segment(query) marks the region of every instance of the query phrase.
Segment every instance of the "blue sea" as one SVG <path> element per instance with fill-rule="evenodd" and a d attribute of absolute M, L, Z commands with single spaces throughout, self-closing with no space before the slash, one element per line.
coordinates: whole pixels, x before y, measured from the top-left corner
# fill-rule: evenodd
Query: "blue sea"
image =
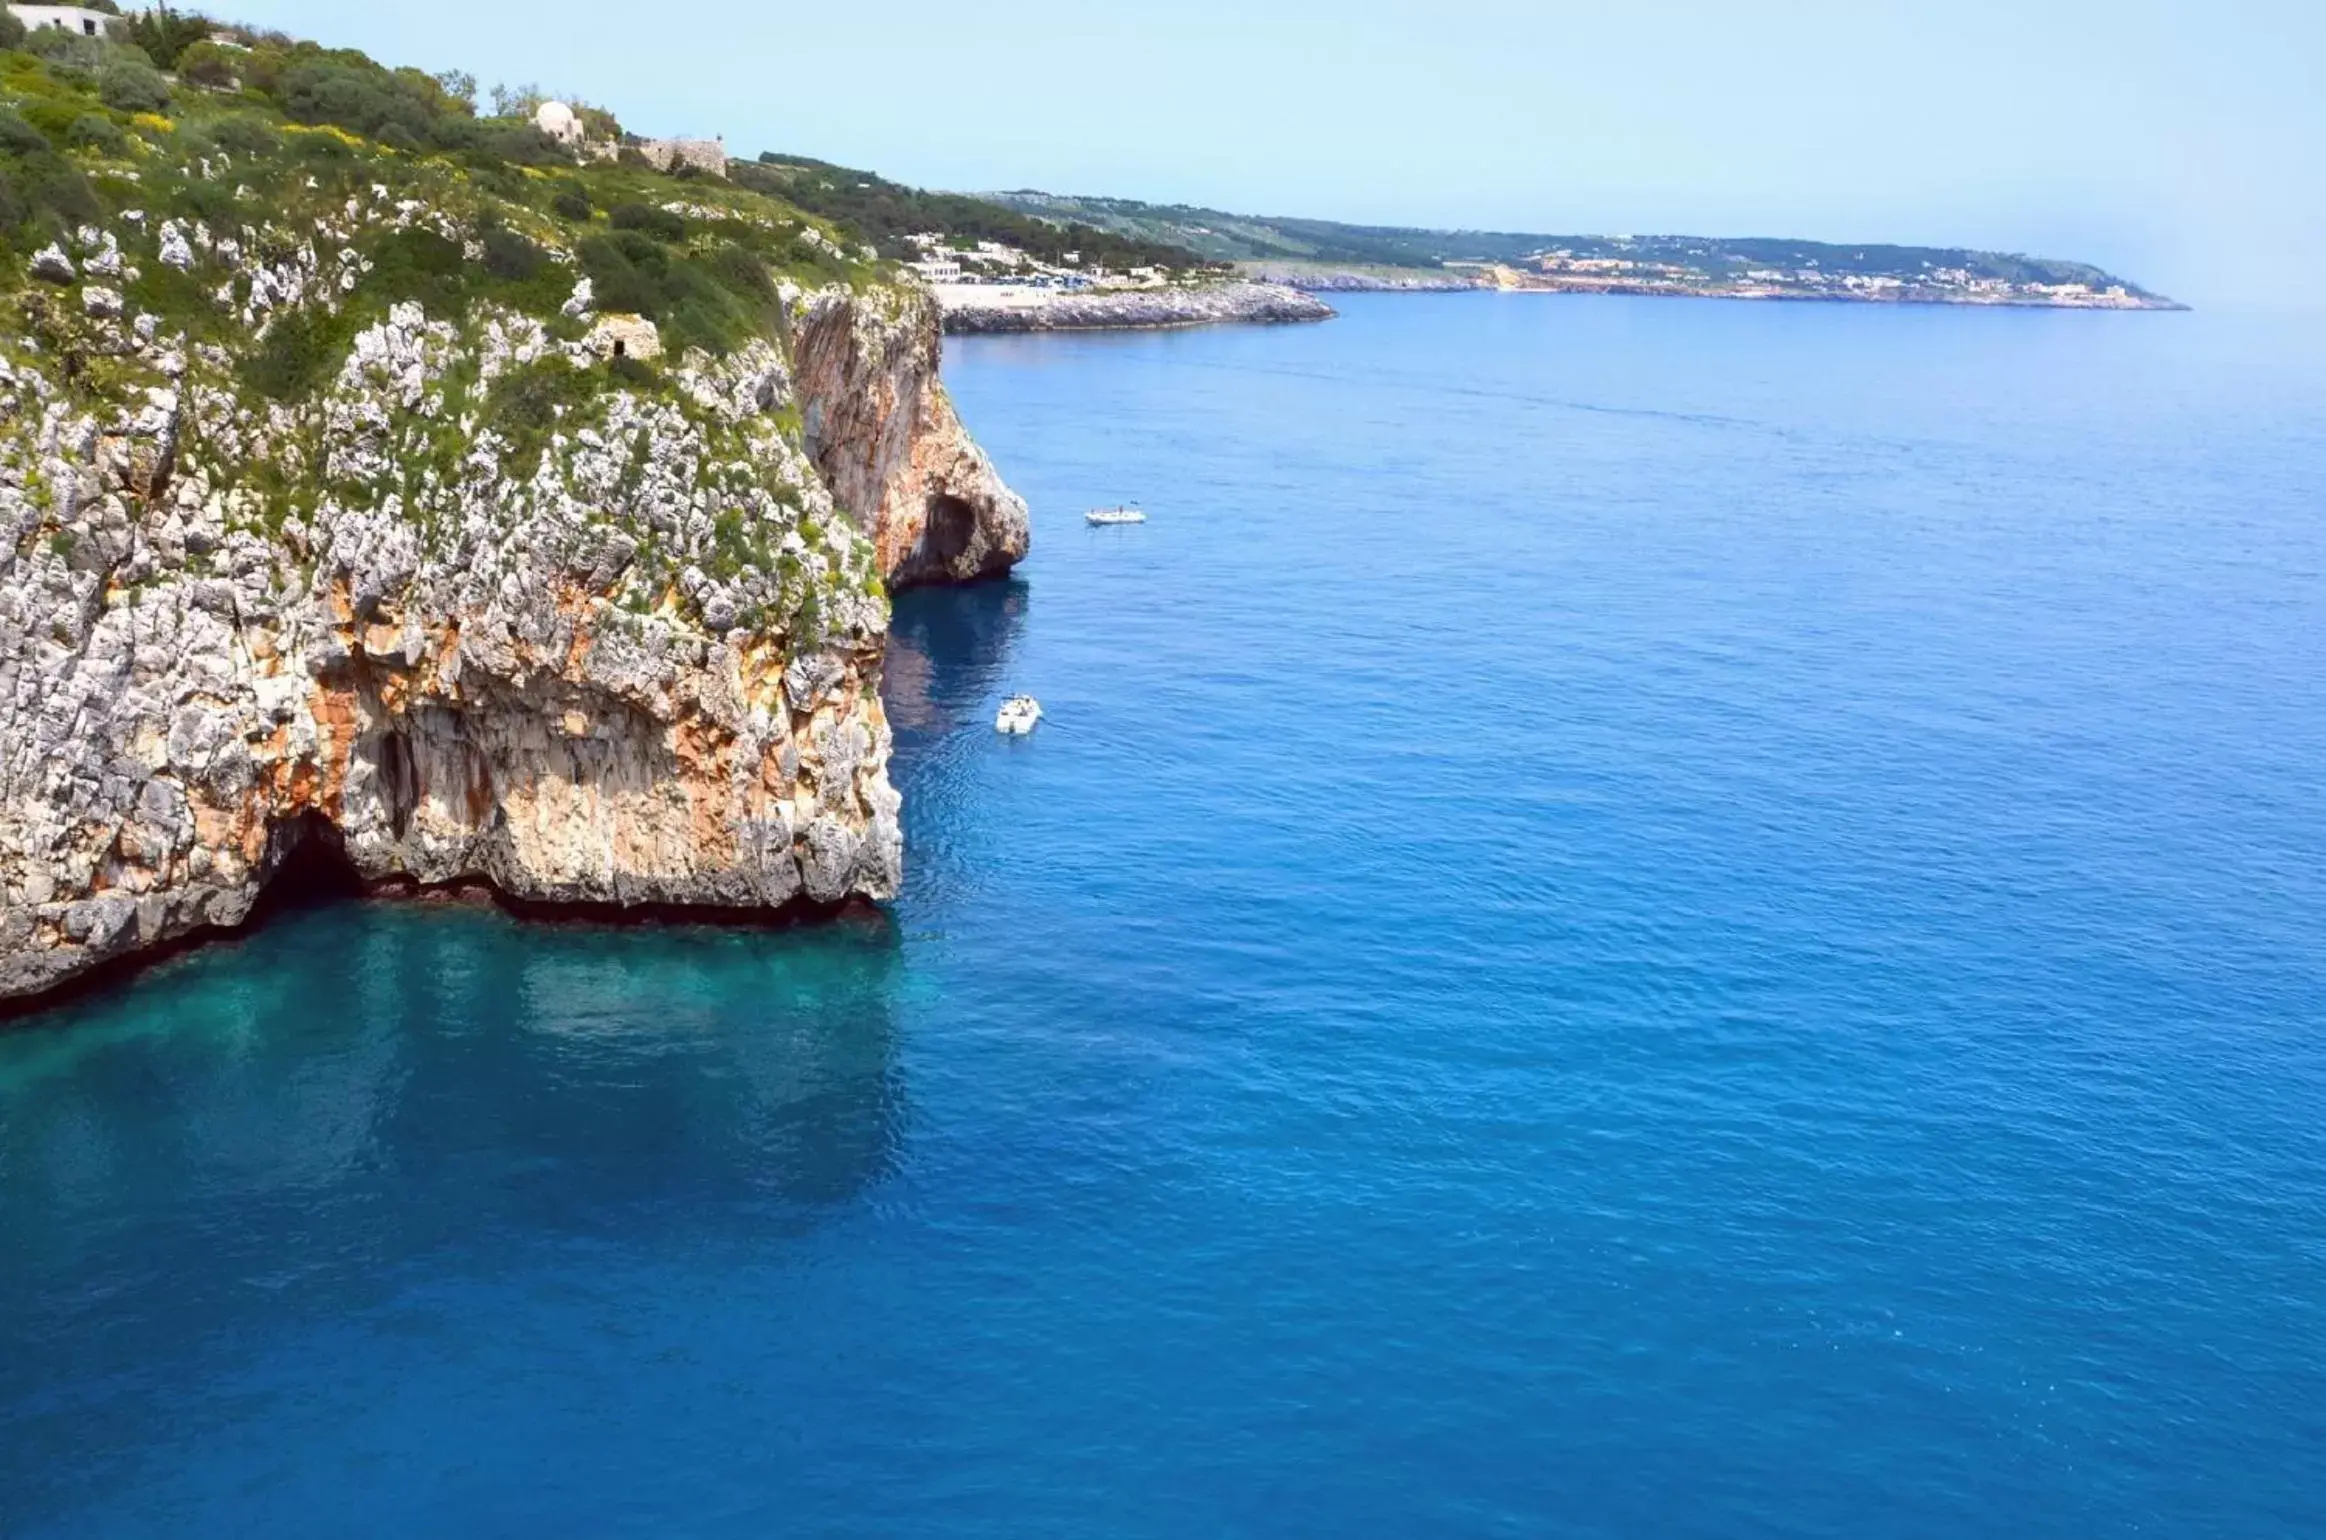
<path fill-rule="evenodd" d="M 2326 352 L 2317 333 L 2239 318 L 1473 295 L 1352 297 L 1326 326 L 952 342 L 946 372 L 964 416 L 1035 510 L 1035 555 L 1010 582 L 901 599 L 887 677 L 911 870 L 892 912 L 785 930 L 541 925 L 459 906 L 316 905 L 0 1032 L 0 1531 L 12 1536 L 1535 1535 L 1610 1537 L 2314 1536 L 2326 1530 Z M 999 697 L 1025 688 L 1048 712 L 1026 741 L 990 730 Z M 1130 498 L 1144 527 L 1089 530 L 1082 509 Z"/>

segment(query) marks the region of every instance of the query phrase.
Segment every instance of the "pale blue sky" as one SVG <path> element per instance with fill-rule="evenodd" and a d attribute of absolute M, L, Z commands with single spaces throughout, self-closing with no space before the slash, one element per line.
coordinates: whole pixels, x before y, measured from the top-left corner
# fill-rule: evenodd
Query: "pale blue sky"
<path fill-rule="evenodd" d="M 1657 3 L 1190 0 L 1134 8 L 1047 0 L 643 4 L 582 0 L 405 0 L 394 7 L 251 0 L 224 13 L 408 62 L 602 100 L 638 131 L 724 133 L 732 150 L 805 152 L 924 185 L 968 189 L 1027 186 L 1375 222 L 1567 231 L 1762 234 L 1992 246 L 2091 259 L 2202 305 L 2247 305 L 2284 297 L 2326 255 L 2326 5 L 2310 0 L 1922 0 L 1667 0 Z"/>

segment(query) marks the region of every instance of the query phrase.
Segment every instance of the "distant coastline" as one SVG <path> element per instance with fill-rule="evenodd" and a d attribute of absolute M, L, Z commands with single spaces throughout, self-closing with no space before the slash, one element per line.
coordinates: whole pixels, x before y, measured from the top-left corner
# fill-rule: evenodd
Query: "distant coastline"
<path fill-rule="evenodd" d="M 1183 252 L 1190 260 L 1245 279 L 1316 292 L 1431 292 L 1466 289 L 2152 311 L 2183 310 L 2187 306 L 2088 262 L 1997 250 L 1762 237 L 1712 237 L 1681 234 L 1601 235 L 1357 225 L 1303 217 L 1238 215 L 1215 209 L 1023 190 L 984 196 L 1018 215 Z"/>
<path fill-rule="evenodd" d="M 1546 261 L 1531 268 L 1502 264 L 1449 264 L 1445 269 L 1427 270 L 1261 262 L 1237 264 L 1240 277 L 1308 293 L 1384 292 L 1401 293 L 1481 291 L 1608 294 L 1665 297 L 1860 303 L 1902 303 L 2097 310 L 2187 310 L 2183 303 L 2118 284 L 2095 286 L 2087 282 L 2023 283 L 1951 275 L 1942 279 L 1888 275 L 1829 274 L 1815 270 L 1765 270 L 1740 277 L 1687 269 L 1643 271 Z"/>
<path fill-rule="evenodd" d="M 1418 294 L 1485 290 L 1709 298 L 1948 304 L 1995 307 L 2160 311 L 2187 307 L 2088 262 L 1972 248 L 1687 235 L 1576 235 L 1355 225 L 1309 218 L 1239 215 L 1201 207 L 1024 191 L 979 194 L 932 192 L 820 161 L 771 153 L 729 166 L 735 179 L 835 223 L 866 257 L 906 267 L 935 293 L 947 330 L 959 333 L 1171 328 L 1226 323 L 1280 323 L 1328 319 L 1334 312 L 1318 295 L 1359 292 Z"/>
<path fill-rule="evenodd" d="M 1223 324 L 1291 324 L 1332 319 L 1337 313 L 1320 295 L 1355 293 L 1403 294 L 1502 293 L 1593 294 L 1803 303 L 1922 304 L 1999 308 L 2139 311 L 2186 310 L 2187 306 L 2161 296 L 2084 288 L 1970 287 L 1915 283 L 1862 284 L 1529 273 L 1509 268 L 1446 272 L 1327 267 L 1314 269 L 1259 263 L 1240 265 L 1234 280 L 1112 289 L 1066 289 L 1038 283 L 993 282 L 932 285 L 946 333 L 958 335 L 1075 331 L 1172 329 Z"/>

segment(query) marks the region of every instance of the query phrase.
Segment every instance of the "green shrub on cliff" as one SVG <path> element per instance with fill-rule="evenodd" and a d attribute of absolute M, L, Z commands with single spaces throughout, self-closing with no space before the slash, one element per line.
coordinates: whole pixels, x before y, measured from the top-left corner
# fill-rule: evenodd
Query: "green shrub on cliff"
<path fill-rule="evenodd" d="M 46 147 L 32 152 L 0 155 L 0 176 L 5 176 L 17 195 L 18 213 L 10 228 L 20 244 L 35 246 L 56 238 L 67 227 L 98 219 L 103 209 L 85 174 L 62 155 Z"/>
<path fill-rule="evenodd" d="M 662 308 L 661 276 L 667 272 L 668 255 L 659 245 L 631 231 L 609 236 L 595 236 L 585 239 L 577 249 L 582 267 L 593 282 L 597 306 L 611 312 L 630 312 L 653 318 Z"/>
<path fill-rule="evenodd" d="M 573 368 L 560 357 L 506 370 L 487 391 L 480 424 L 500 434 L 510 445 L 505 467 L 520 480 L 531 480 L 554 432 L 579 426 L 578 412 L 596 397 L 608 378 L 600 371 Z"/>
<path fill-rule="evenodd" d="M 308 398 L 332 377 L 345 353 L 352 331 L 344 316 L 296 308 L 273 319 L 260 346 L 247 357 L 241 372 L 244 382 L 271 400 L 288 402 Z"/>
<path fill-rule="evenodd" d="M 374 266 L 366 281 L 380 293 L 415 301 L 433 318 L 448 319 L 463 313 L 467 304 L 463 282 L 464 252 L 461 244 L 433 230 L 416 226 L 392 232 L 376 241 L 367 256 Z"/>
<path fill-rule="evenodd" d="M 727 287 L 758 299 L 763 304 L 773 305 L 777 298 L 775 283 L 763 258 L 743 245 L 730 241 L 714 249 L 707 258 L 708 267 Z"/>
<path fill-rule="evenodd" d="M 657 322 L 665 332 L 665 346 L 678 353 L 693 345 L 721 353 L 755 335 L 771 335 L 774 324 L 772 286 L 750 276 L 747 267 L 715 252 L 701 258 L 677 252 L 631 228 L 585 239 L 577 249 L 584 272 L 592 279 L 597 307 L 604 311 L 634 313 Z"/>
<path fill-rule="evenodd" d="M 487 229 L 482 240 L 484 269 L 491 276 L 521 283 L 538 276 L 548 259 L 542 248 L 522 235 L 501 227 Z"/>
<path fill-rule="evenodd" d="M 435 83 L 416 71 L 390 72 L 343 57 L 319 56 L 301 60 L 285 69 L 267 92 L 295 122 L 332 125 L 376 138 L 391 127 L 415 144 L 435 143 L 452 108 Z"/>
<path fill-rule="evenodd" d="M 255 158 L 269 156 L 281 148 L 282 136 L 273 126 L 250 113 L 234 112 L 207 120 L 206 127 L 217 146 L 231 153 Z"/>
<path fill-rule="evenodd" d="M 174 68 L 181 78 L 199 85 L 217 88 L 232 88 L 238 79 L 237 53 L 205 39 L 190 46 L 177 56 Z"/>
<path fill-rule="evenodd" d="M 136 59 L 116 59 L 103 69 L 98 80 L 100 96 L 107 107 L 126 113 L 159 113 L 169 106 L 171 98 L 168 83 L 152 65 Z"/>
<path fill-rule="evenodd" d="M 109 118 L 99 114 L 89 113 L 77 118 L 68 131 L 68 144 L 75 148 L 90 149 L 103 154 L 118 156 L 128 153 L 129 137 Z"/>
<path fill-rule="evenodd" d="M 48 137 L 13 110 L 0 110 L 0 154 L 20 154 L 41 152 L 52 148 Z"/>
<path fill-rule="evenodd" d="M 663 241 L 675 243 L 686 239 L 686 225 L 682 216 L 661 207 L 635 202 L 628 202 L 613 207 L 609 212 L 609 222 L 617 230 L 637 231 Z"/>
<path fill-rule="evenodd" d="M 46 62 L 57 77 L 78 84 L 88 84 L 112 57 L 114 47 L 103 39 L 60 27 L 44 26 L 31 30 L 23 45 L 25 50 Z"/>

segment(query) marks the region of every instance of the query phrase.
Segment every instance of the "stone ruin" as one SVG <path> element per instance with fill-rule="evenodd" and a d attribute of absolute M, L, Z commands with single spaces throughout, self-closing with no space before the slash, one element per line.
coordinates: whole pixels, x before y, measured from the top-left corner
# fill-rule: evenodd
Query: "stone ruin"
<path fill-rule="evenodd" d="M 707 139 L 632 139 L 625 146 L 637 150 L 655 169 L 668 173 L 683 165 L 723 178 L 727 175 L 728 158 L 722 138 Z"/>
<path fill-rule="evenodd" d="M 621 148 L 636 150 L 652 167 L 667 174 L 683 166 L 724 178 L 727 174 L 728 157 L 722 137 L 701 139 L 624 137 Z M 613 144 L 588 142 L 579 113 L 563 101 L 543 101 L 535 111 L 534 122 L 541 132 L 556 142 L 581 153 L 586 158 L 611 159 L 618 152 Z"/>

